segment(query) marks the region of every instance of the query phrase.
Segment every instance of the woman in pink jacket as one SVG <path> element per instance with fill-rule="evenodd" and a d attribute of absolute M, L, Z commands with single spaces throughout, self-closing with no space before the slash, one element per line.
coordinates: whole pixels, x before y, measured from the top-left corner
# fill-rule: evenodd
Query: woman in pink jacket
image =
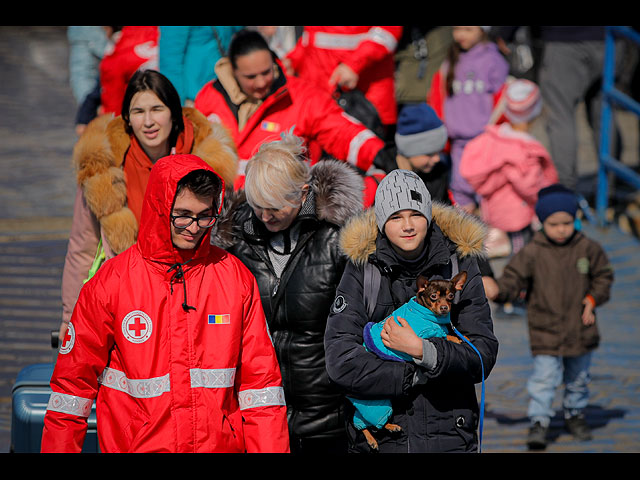
<path fill-rule="evenodd" d="M 520 79 L 511 82 L 505 93 L 506 99 L 505 114 L 509 123 L 488 126 L 483 133 L 468 143 L 464 150 L 461 161 L 460 172 L 480 197 L 480 209 L 483 220 L 493 229 L 492 233 L 494 238 L 503 238 L 502 247 L 495 250 L 489 249 L 490 256 L 505 256 L 516 251 L 530 238 L 532 222 L 535 216 L 534 209 L 538 191 L 542 188 L 557 182 L 557 173 L 549 154 L 545 147 L 528 132 L 532 122 L 541 114 L 542 102 L 537 85 L 527 80 Z"/>

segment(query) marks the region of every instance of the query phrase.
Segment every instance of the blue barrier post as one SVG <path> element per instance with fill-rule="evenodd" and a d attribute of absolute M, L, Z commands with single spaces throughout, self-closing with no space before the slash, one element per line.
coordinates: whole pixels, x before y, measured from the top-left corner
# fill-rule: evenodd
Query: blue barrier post
<path fill-rule="evenodd" d="M 624 181 L 640 189 L 640 175 L 617 159 L 613 158 L 610 152 L 613 114 L 612 105 L 614 103 L 630 111 L 640 117 L 640 104 L 615 88 L 615 41 L 618 36 L 623 36 L 640 45 L 640 34 L 629 27 L 623 26 L 607 26 L 605 30 L 605 49 L 602 90 L 603 95 L 601 119 L 598 180 L 596 199 L 596 213 L 600 226 L 604 226 L 606 222 L 606 209 L 608 205 L 609 187 L 608 173 L 611 172 Z"/>

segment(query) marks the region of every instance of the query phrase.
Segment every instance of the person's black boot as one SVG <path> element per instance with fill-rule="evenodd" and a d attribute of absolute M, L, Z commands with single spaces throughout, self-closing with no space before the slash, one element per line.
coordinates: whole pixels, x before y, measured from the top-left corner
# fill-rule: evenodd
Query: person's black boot
<path fill-rule="evenodd" d="M 547 435 L 548 427 L 542 426 L 540 422 L 536 422 L 530 427 L 527 439 L 527 445 L 530 450 L 541 450 L 546 448 L 547 442 Z"/>
<path fill-rule="evenodd" d="M 582 441 L 587 441 L 592 439 L 591 430 L 587 423 L 583 414 L 578 414 L 565 419 L 565 425 L 567 429 L 577 440 Z"/>

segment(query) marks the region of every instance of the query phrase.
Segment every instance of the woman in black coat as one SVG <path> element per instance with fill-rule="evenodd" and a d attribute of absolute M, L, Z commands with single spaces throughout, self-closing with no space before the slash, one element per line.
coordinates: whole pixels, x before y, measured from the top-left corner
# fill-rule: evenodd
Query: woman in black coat
<path fill-rule="evenodd" d="M 259 287 L 263 306 L 280 365 L 287 404 L 292 453 L 346 453 L 346 436 L 343 397 L 329 379 L 326 371 L 323 341 L 327 318 L 347 260 L 339 247 L 339 231 L 347 218 L 362 211 L 362 177 L 342 161 L 324 160 L 310 168 L 304 158 L 300 139 L 290 135 L 280 141 L 264 144 L 248 163 L 244 191 L 232 194 L 212 238 L 213 242 L 240 258 L 255 276 Z"/>
<path fill-rule="evenodd" d="M 401 426 L 402 430 L 394 433 L 381 429 L 373 432 L 381 452 L 477 452 L 479 411 L 475 387 L 492 369 L 497 358 L 498 342 L 494 335 L 490 308 L 486 298 L 477 261 L 483 254 L 484 226 L 474 218 L 452 207 L 432 202 L 424 184 L 415 173 L 396 169 L 383 179 L 377 190 L 374 208 L 350 220 L 344 228 L 341 244 L 350 261 L 345 269 L 327 325 L 325 340 L 327 368 L 331 379 L 349 396 L 367 399 L 388 398 L 392 400 L 393 412 L 390 422 Z M 390 320 L 386 322 L 387 346 L 414 356 L 413 362 L 398 362 L 381 359 L 363 347 L 363 329 L 367 323 L 385 320 L 393 311 L 416 294 L 416 279 L 419 273 L 432 278 L 451 278 L 455 262 L 459 271 L 467 271 L 468 278 L 457 302 L 452 308 L 451 319 L 453 326 L 473 344 L 481 356 L 470 345 L 439 338 L 420 340 L 407 325 L 401 326 Z M 375 309 L 368 314 L 363 286 L 371 283 L 365 276 L 366 263 L 379 271 L 380 284 L 373 296 Z M 371 452 L 362 432 L 352 424 L 352 410 L 347 407 L 350 452 Z"/>

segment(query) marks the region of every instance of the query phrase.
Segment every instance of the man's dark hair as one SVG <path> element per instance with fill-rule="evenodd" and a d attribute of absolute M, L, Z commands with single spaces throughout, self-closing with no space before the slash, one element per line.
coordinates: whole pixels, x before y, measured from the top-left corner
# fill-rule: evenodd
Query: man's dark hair
<path fill-rule="evenodd" d="M 176 193 L 176 197 L 185 189 L 189 190 L 195 195 L 199 197 L 213 197 L 214 202 L 212 206 L 215 212 L 217 211 L 219 198 L 221 191 L 221 181 L 216 175 L 206 170 L 194 170 L 182 178 L 178 183 Z"/>
<path fill-rule="evenodd" d="M 232 38 L 229 48 L 228 55 L 230 61 L 233 68 L 237 68 L 236 62 L 238 57 L 249 54 L 255 51 L 260 51 L 264 50 L 269 51 L 275 60 L 275 54 L 271 50 L 266 40 L 258 31 L 247 29 L 243 29 L 235 34 Z"/>

